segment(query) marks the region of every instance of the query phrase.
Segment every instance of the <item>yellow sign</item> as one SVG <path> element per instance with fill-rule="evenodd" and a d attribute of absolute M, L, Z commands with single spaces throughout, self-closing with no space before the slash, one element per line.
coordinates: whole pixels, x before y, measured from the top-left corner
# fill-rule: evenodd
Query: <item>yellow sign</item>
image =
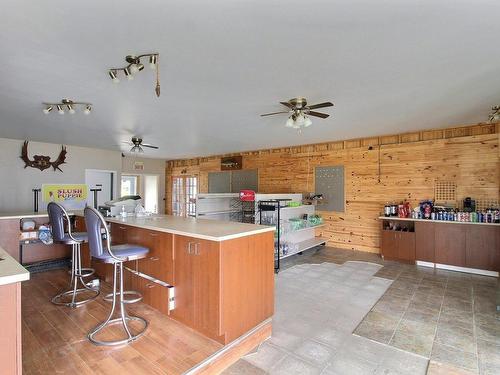
<path fill-rule="evenodd" d="M 54 202 L 61 203 L 67 208 L 79 208 L 84 207 L 87 199 L 88 192 L 88 188 L 86 184 L 42 184 L 42 198 L 45 203 Z"/>

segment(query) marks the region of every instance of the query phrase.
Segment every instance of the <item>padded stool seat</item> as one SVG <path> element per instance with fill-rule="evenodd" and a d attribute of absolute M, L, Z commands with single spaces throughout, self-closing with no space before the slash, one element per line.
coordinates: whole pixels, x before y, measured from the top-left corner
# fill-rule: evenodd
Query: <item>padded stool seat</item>
<path fill-rule="evenodd" d="M 69 234 L 65 234 L 63 238 L 61 240 L 55 241 L 57 242 L 66 244 L 70 245 L 75 243 L 84 243 L 88 242 L 88 236 L 86 232 L 76 232 L 71 234 L 71 237 Z"/>
<path fill-rule="evenodd" d="M 106 248 L 103 248 L 103 253 L 98 255 L 91 255 L 95 258 L 105 263 L 114 263 L 118 262 L 115 257 L 120 258 L 124 261 L 129 261 L 144 258 L 149 251 L 149 249 L 141 246 L 130 244 L 111 245 L 111 251 L 115 258 L 108 252 Z"/>

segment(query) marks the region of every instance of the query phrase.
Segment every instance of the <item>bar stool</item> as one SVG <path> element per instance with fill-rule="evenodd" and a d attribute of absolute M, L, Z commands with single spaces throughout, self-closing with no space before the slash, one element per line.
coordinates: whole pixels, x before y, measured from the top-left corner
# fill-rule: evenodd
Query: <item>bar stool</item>
<path fill-rule="evenodd" d="M 53 297 L 51 301 L 55 304 L 68 306 L 73 308 L 94 300 L 100 293 L 99 288 L 90 287 L 83 279 L 93 275 L 95 271 L 91 268 L 82 268 L 81 263 L 81 244 L 87 241 L 87 234 L 83 232 L 78 232 L 72 233 L 69 215 L 63 206 L 54 202 L 50 202 L 47 207 L 51 228 L 52 235 L 54 242 L 72 246 L 72 260 L 71 277 L 69 286 L 69 290 L 63 292 Z M 78 296 L 86 293 L 91 295 L 77 301 Z M 65 233 L 64 226 L 65 219 L 67 224 Z M 71 297 L 71 301 L 67 301 L 67 297 Z"/>
<path fill-rule="evenodd" d="M 109 346 L 127 344 L 139 338 L 146 330 L 148 323 L 144 318 L 136 316 L 132 316 L 127 313 L 125 304 L 139 302 L 142 298 L 140 293 L 133 291 L 124 291 L 123 280 L 123 262 L 145 258 L 149 252 L 148 248 L 142 247 L 137 245 L 127 244 L 111 246 L 110 241 L 110 234 L 104 218 L 98 211 L 90 207 L 86 207 L 84 211 L 85 220 L 88 233 L 89 244 L 91 255 L 94 258 L 105 263 L 112 264 L 114 268 L 113 277 L 113 293 L 109 296 L 112 303 L 111 310 L 106 320 L 90 331 L 87 338 L 93 343 L 97 345 L 104 345 Z M 114 341 L 105 341 L 96 339 L 95 335 L 108 326 L 121 323 L 127 337 L 123 339 Z M 132 333 L 130 328 L 128 322 L 133 320 L 141 322 L 143 327 L 139 329 L 137 333 Z M 113 318 L 115 311 L 118 297 L 120 306 L 119 317 Z M 136 298 L 126 300 L 123 296 L 132 294 L 138 295 Z M 105 234 L 105 248 L 103 244 L 101 228 L 104 228 Z"/>

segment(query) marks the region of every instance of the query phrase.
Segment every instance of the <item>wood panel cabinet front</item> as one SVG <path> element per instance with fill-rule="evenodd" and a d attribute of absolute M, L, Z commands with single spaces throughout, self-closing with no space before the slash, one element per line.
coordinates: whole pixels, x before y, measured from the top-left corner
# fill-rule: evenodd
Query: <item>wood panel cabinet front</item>
<path fill-rule="evenodd" d="M 465 261 L 467 267 L 493 271 L 500 271 L 500 228 L 492 226 L 466 225 L 466 256 Z"/>
<path fill-rule="evenodd" d="M 417 222 L 415 224 L 416 253 L 416 260 L 418 260 L 435 263 L 435 223 Z"/>
<path fill-rule="evenodd" d="M 435 263 L 451 265 L 462 267 L 466 267 L 466 230 L 462 225 L 456 224 L 447 224 L 435 223 Z"/>
<path fill-rule="evenodd" d="M 175 301 L 176 307 L 172 314 L 176 319 L 214 338 L 220 336 L 220 267 L 219 263 L 220 255 L 220 243 L 183 236 L 174 235 L 174 269 Z"/>
<path fill-rule="evenodd" d="M 395 233 L 394 231 L 386 230 L 382 230 L 382 245 L 381 249 L 382 253 L 384 259 L 389 260 L 393 260 L 397 259 L 397 246 Z"/>

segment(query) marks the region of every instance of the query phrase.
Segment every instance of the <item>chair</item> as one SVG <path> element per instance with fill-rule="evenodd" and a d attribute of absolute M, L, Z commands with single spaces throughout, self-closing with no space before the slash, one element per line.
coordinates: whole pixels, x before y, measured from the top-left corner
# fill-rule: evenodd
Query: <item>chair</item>
<path fill-rule="evenodd" d="M 65 305 L 73 308 L 94 300 L 100 293 L 99 288 L 94 288 L 88 285 L 83 279 L 88 277 L 94 274 L 94 270 L 90 268 L 82 268 L 81 263 L 81 244 L 87 241 L 87 234 L 80 232 L 72 233 L 71 228 L 71 222 L 68 214 L 63 206 L 54 202 L 50 202 L 47 207 L 51 228 L 52 235 L 54 242 L 72 246 L 72 264 L 69 290 L 63 292 L 52 298 L 52 303 L 59 305 Z M 77 300 L 78 295 L 91 294 L 83 299 Z M 67 301 L 67 297 L 71 297 L 71 301 Z M 66 232 L 65 225 L 64 221 L 66 221 Z"/>
<path fill-rule="evenodd" d="M 148 325 L 147 321 L 141 317 L 128 315 L 125 304 L 137 302 L 142 299 L 141 293 L 130 291 L 124 291 L 123 280 L 123 262 L 145 258 L 149 252 L 148 248 L 135 245 L 127 244 L 111 246 L 109 231 L 104 218 L 98 211 L 90 207 L 86 207 L 84 211 L 85 220 L 88 233 L 89 244 L 91 255 L 96 260 L 113 265 L 113 292 L 104 299 L 112 301 L 111 310 L 106 320 L 90 331 L 87 338 L 94 344 L 110 346 L 127 344 L 135 340 L 144 334 Z M 109 341 L 97 340 L 94 336 L 105 328 L 105 327 L 121 323 L 127 337 L 121 340 Z M 128 322 L 133 320 L 141 322 L 143 327 L 136 333 L 132 333 L 130 328 Z M 120 317 L 113 318 L 115 311 L 118 297 L 120 308 Z M 137 298 L 125 300 L 124 296 L 132 294 L 136 294 Z M 105 247 L 103 244 L 101 228 L 104 228 L 105 240 Z"/>

